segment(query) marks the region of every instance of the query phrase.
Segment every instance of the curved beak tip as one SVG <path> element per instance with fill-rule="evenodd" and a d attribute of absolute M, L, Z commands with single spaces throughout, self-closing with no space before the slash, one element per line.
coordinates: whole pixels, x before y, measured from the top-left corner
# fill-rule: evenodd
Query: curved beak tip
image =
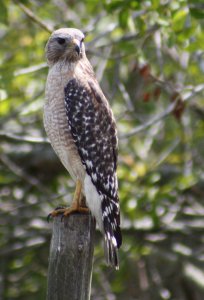
<path fill-rule="evenodd" d="M 75 39 L 73 39 L 74 46 L 74 50 L 77 52 L 78 56 L 81 54 L 81 46 L 79 40 Z"/>
<path fill-rule="evenodd" d="M 78 55 L 80 55 L 81 51 L 80 47 L 78 46 L 80 45 L 75 45 L 75 48 L 74 48 Z"/>

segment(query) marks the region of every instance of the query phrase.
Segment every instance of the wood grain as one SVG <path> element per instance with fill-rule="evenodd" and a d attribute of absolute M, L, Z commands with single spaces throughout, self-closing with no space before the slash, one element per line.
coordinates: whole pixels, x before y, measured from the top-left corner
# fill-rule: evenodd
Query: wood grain
<path fill-rule="evenodd" d="M 73 214 L 61 220 L 61 216 L 55 217 L 53 224 L 53 230 L 50 251 L 48 277 L 47 300 L 89 300 L 91 291 L 92 268 L 94 245 L 95 222 L 90 214 Z"/>

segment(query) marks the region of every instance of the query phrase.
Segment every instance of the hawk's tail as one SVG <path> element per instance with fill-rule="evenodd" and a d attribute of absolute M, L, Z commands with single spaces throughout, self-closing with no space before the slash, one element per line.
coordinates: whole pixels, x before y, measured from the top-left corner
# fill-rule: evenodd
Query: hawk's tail
<path fill-rule="evenodd" d="M 105 243 L 104 248 L 107 264 L 115 268 L 115 269 L 119 269 L 118 250 L 122 243 L 122 237 L 120 227 L 120 222 L 119 207 L 118 203 L 114 201 L 109 199 L 109 202 L 105 201 L 102 202 L 102 216 L 104 232 L 104 241 Z M 104 202 L 106 202 L 106 206 L 105 204 Z"/>
<path fill-rule="evenodd" d="M 109 232 L 106 232 L 104 237 L 105 243 L 104 248 L 105 256 L 107 264 L 113 267 L 117 270 L 119 269 L 118 249 L 119 248 L 116 241 L 115 237 L 110 235 Z"/>

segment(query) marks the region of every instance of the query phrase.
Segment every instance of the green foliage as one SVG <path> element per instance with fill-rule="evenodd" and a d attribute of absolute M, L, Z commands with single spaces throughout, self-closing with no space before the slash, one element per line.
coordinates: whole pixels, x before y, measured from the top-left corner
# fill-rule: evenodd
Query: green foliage
<path fill-rule="evenodd" d="M 120 271 L 116 272 L 110 270 L 104 265 L 103 248 L 100 234 L 98 232 L 94 262 L 92 299 L 180 299 L 203 299 L 203 223 L 204 207 L 203 203 L 204 127 L 204 58 L 203 5 L 202 1 L 185 0 L 161 1 L 110 0 L 96 1 L 43 1 L 12 1 L 0 0 L 0 8 L 0 156 L 0 216 L 1 220 L 0 243 L 0 277 L 3 281 L 0 285 L 0 299 L 45 299 L 49 246 L 51 227 L 46 221 L 46 216 L 55 206 L 70 203 L 74 188 L 72 180 L 62 166 L 47 141 L 43 126 L 43 114 L 44 92 L 47 70 L 44 54 L 44 48 L 51 30 L 60 27 L 77 27 L 86 32 L 86 49 L 101 85 L 112 106 L 118 125 L 120 151 L 118 167 L 118 172 L 124 242 L 120 252 Z"/>
<path fill-rule="evenodd" d="M 8 25 L 8 14 L 7 7 L 5 1 L 1 0 L 0 3 L 1 10 L 0 11 L 0 23 L 2 23 L 6 25 Z"/>

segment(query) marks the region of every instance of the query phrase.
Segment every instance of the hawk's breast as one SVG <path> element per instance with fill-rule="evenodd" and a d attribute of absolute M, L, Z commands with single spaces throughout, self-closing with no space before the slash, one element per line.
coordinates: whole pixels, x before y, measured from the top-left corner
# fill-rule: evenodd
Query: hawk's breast
<path fill-rule="evenodd" d="M 44 124 L 46 132 L 50 140 L 52 146 L 54 150 L 69 173 L 74 180 L 77 178 L 84 180 L 85 174 L 85 170 L 82 163 L 68 126 L 68 121 L 65 110 L 64 93 L 64 88 L 69 80 L 69 78 L 66 73 L 59 72 L 55 67 L 50 69 L 47 80 L 45 93 L 46 101 L 44 108 Z"/>

